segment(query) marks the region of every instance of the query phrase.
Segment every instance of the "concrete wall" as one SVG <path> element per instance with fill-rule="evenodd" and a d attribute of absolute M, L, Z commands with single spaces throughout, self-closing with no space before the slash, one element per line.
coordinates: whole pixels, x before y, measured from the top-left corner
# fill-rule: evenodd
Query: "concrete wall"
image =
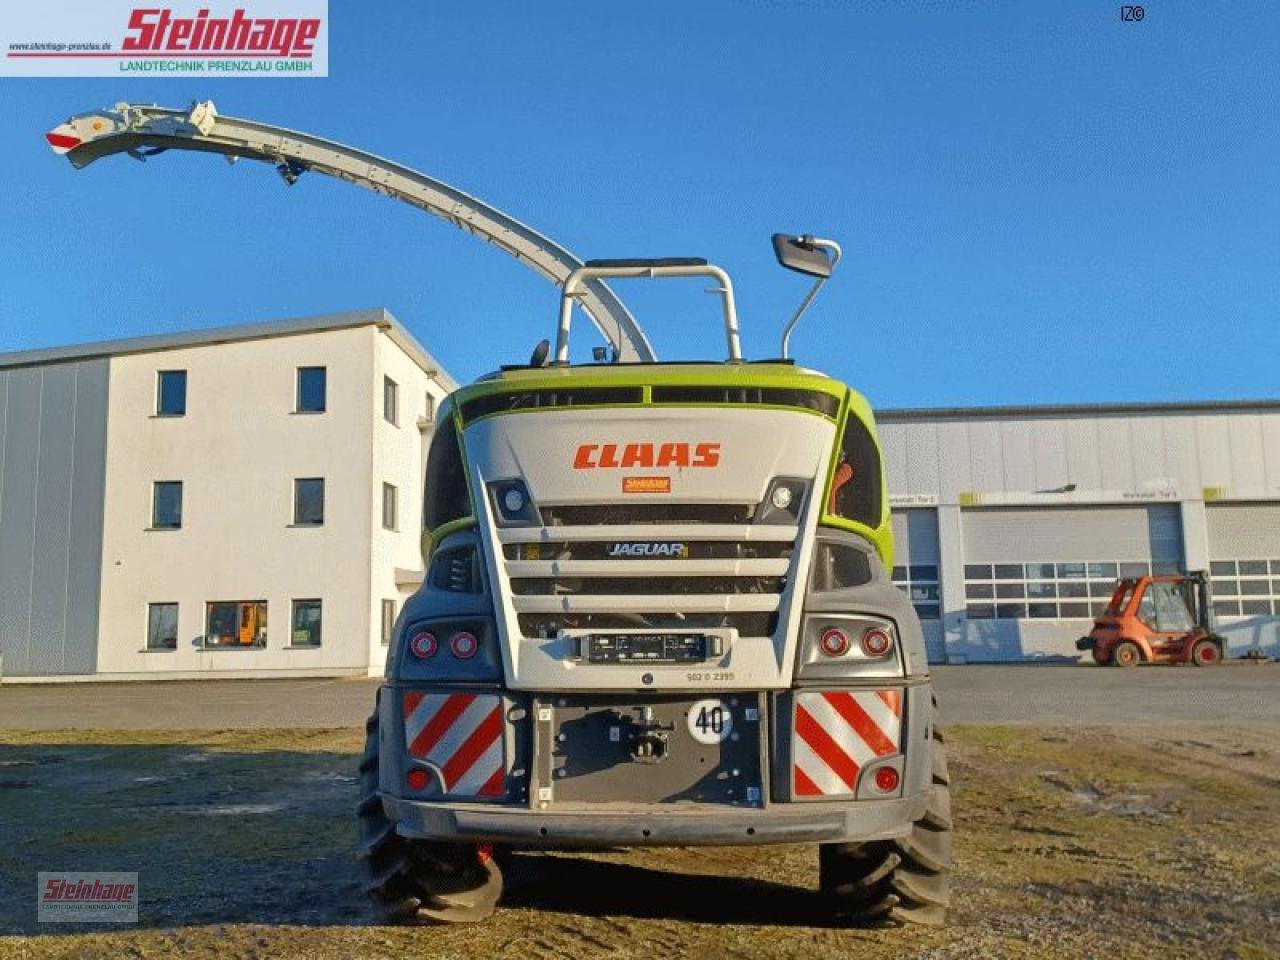
<path fill-rule="evenodd" d="M 99 655 L 99 671 L 106 675 L 167 673 L 173 675 L 367 670 L 375 615 L 370 599 L 372 454 L 371 411 L 381 404 L 381 377 L 374 388 L 375 351 L 382 336 L 373 325 L 347 329 L 114 357 L 111 362 Z M 265 600 L 269 605 L 267 649 L 201 650 L 208 601 Z M 293 479 L 303 477 L 326 478 L 325 523 L 315 528 L 293 526 Z M 321 598 L 323 605 L 323 641 L 320 649 L 291 649 L 291 600 Z M 145 651 L 147 607 L 150 602 L 179 603 L 179 643 L 175 651 Z M 179 479 L 184 485 L 182 530 L 150 530 L 152 483 Z M 187 369 L 187 415 L 174 418 L 154 417 L 157 370 Z M 327 411 L 321 414 L 295 414 L 295 374 L 299 366 L 327 367 Z"/>
<path fill-rule="evenodd" d="M 105 359 L 0 370 L 0 658 L 0 672 L 6 676 L 80 675 L 94 672 L 96 660 L 108 382 L 108 368 Z"/>

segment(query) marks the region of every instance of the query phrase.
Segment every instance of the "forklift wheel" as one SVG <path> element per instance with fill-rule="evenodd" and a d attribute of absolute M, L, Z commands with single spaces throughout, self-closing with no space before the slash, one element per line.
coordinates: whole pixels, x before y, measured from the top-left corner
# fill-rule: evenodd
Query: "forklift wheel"
<path fill-rule="evenodd" d="M 1222 652 L 1217 643 L 1210 639 L 1203 639 L 1196 642 L 1192 648 L 1191 655 L 1191 662 L 1197 666 L 1208 666 L 1217 665 L 1222 662 L 1223 657 Z"/>
<path fill-rule="evenodd" d="M 1140 648 L 1131 641 L 1123 641 L 1115 647 L 1112 656 L 1112 663 L 1119 667 L 1126 668 L 1135 666 L 1141 662 L 1142 658 Z"/>

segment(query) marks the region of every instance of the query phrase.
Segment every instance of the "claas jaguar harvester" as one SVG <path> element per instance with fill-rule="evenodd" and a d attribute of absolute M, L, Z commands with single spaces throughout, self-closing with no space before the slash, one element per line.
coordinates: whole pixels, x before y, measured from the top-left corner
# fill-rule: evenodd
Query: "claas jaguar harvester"
<path fill-rule="evenodd" d="M 563 288 L 555 354 L 544 341 L 527 365 L 505 369 L 455 393 L 442 411 L 429 453 L 425 486 L 426 579 L 399 617 L 361 764 L 360 849 L 370 892 L 396 920 L 478 921 L 492 912 L 502 892 L 502 863 L 511 849 L 767 843 L 819 844 L 820 888 L 834 913 L 860 921 L 942 922 L 949 897 L 951 830 L 948 778 L 919 624 L 907 599 L 888 579 L 893 549 L 882 462 L 870 408 L 856 391 L 787 359 L 790 334 L 840 258 L 837 244 L 811 237 L 774 236 L 778 261 L 816 281 L 784 329 L 779 359 L 747 363 L 741 356 L 732 286 L 725 272 L 700 260 L 581 261 L 562 245 L 470 194 L 430 176 L 346 144 L 266 123 L 221 115 L 210 100 L 179 109 L 130 102 L 73 116 L 45 134 L 49 146 L 78 169 L 117 153 L 143 160 L 178 151 L 269 163 L 291 187 L 307 172 L 338 178 L 410 204 L 488 242 Z M 722 298 L 728 359 L 720 363 L 659 363 L 642 329 L 603 280 L 634 277 L 711 277 Z M 584 364 L 570 364 L 569 332 L 575 305 L 607 340 Z"/>
<path fill-rule="evenodd" d="M 506 367 L 451 395 L 432 440 L 425 477 L 426 577 L 399 617 L 361 762 L 360 849 L 369 891 L 393 920 L 473 921 L 488 917 L 501 897 L 505 856 L 512 849 L 818 843 L 820 889 L 834 914 L 857 921 L 942 922 L 949 899 L 951 829 L 948 776 L 920 627 L 909 600 L 889 579 L 893 548 L 881 453 L 868 403 L 847 385 L 786 360 L 789 333 L 840 255 L 832 241 L 778 235 L 773 244 L 782 264 L 818 279 L 783 336 L 782 360 L 743 361 L 731 280 L 723 270 L 695 259 L 590 261 L 565 281 L 555 351 L 543 340 L 527 365 Z M 723 362 L 620 363 L 597 347 L 593 362 L 570 364 L 569 337 L 573 306 L 589 281 L 629 277 L 710 277 L 722 299 L 728 358 Z"/>

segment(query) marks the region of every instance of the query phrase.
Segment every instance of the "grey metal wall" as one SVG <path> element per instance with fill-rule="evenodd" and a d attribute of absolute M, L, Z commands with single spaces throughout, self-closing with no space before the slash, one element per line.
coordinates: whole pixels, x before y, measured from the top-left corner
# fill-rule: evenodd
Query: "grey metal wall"
<path fill-rule="evenodd" d="M 96 668 L 106 442 L 108 359 L 0 370 L 0 651 L 4 676 L 27 676 L 92 674 Z"/>
<path fill-rule="evenodd" d="M 1179 499 L 1198 499 L 1205 488 L 1213 488 L 1221 498 L 1269 500 L 1280 496 L 1280 412 L 1261 410 L 1194 412 L 1042 416 L 1030 414 L 998 418 L 925 417 L 902 412 L 884 412 L 879 421 L 891 491 L 898 494 L 936 494 L 944 504 L 961 502 L 964 494 L 1034 495 L 1073 483 L 1081 499 L 1093 491 L 1115 500 L 1115 493 L 1173 491 Z"/>

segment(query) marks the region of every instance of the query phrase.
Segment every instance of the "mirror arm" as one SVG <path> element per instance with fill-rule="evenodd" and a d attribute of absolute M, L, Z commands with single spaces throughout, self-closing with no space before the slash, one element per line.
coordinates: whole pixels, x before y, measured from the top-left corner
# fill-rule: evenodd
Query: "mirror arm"
<path fill-rule="evenodd" d="M 781 359 L 789 359 L 789 341 L 792 333 L 799 320 L 814 300 L 822 287 L 829 280 L 829 276 L 818 278 L 785 327 L 782 335 L 781 346 Z M 831 268 L 833 272 L 841 257 L 842 253 L 840 246 L 834 241 L 817 238 L 809 235 L 800 238 L 801 242 L 826 250 L 831 255 Z"/>

